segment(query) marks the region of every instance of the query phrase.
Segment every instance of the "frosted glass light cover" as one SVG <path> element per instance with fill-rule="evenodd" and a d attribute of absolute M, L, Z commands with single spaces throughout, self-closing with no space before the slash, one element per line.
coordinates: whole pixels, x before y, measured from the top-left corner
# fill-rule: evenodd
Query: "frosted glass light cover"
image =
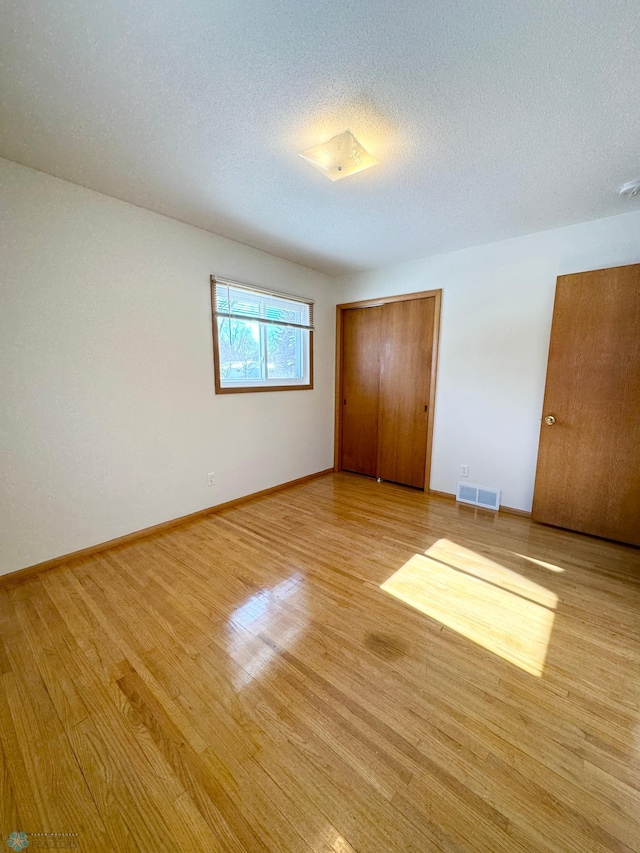
<path fill-rule="evenodd" d="M 362 171 L 380 163 L 374 157 L 367 152 L 349 130 L 331 138 L 328 142 L 312 147 L 299 155 L 324 174 L 332 181 L 337 181 L 349 175 Z"/>

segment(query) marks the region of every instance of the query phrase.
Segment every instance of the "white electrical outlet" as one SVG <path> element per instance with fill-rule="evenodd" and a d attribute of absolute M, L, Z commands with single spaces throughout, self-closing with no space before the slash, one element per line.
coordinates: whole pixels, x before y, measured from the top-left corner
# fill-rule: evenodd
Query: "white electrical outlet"
<path fill-rule="evenodd" d="M 461 467 L 461 476 L 464 477 L 468 477 L 469 473 L 469 468 L 468 464 L 462 464 Z"/>
<path fill-rule="evenodd" d="M 210 486 L 214 486 L 215 484 L 215 476 L 214 472 L 211 472 L 207 474 L 207 485 Z"/>

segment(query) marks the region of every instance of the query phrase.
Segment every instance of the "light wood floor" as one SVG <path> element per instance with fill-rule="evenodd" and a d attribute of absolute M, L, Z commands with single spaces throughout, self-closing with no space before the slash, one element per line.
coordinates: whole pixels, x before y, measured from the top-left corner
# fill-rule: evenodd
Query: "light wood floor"
<path fill-rule="evenodd" d="M 366 853 L 445 851 L 597 853 L 640 850 L 640 550 L 531 524 L 527 519 L 483 513 L 413 491 L 348 475 L 332 475 L 0 590 L 1 843 L 10 831 L 69 832 L 79 851 L 244 851 Z"/>

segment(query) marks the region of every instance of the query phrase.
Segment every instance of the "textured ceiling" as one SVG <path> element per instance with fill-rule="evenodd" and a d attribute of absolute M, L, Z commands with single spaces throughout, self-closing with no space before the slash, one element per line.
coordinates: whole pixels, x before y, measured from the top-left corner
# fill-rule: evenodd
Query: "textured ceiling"
<path fill-rule="evenodd" d="M 636 0 L 412 0 L 396 4 L 383 0 L 71 0 L 3 0 L 0 13 L 0 155 L 103 192 L 334 274 L 377 266 L 636 209 L 640 202 L 618 198 L 617 185 L 640 175 L 640 3 Z M 349 128 L 382 165 L 333 184 L 296 154 Z"/>

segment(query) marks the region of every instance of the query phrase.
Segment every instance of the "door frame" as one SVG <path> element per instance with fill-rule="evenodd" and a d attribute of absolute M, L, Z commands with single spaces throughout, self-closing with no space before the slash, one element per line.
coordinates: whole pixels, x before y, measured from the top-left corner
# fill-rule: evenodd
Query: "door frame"
<path fill-rule="evenodd" d="M 334 471 L 339 472 L 342 468 L 341 463 L 342 441 L 342 414 L 343 384 L 342 361 L 343 337 L 343 312 L 352 309 L 378 307 L 389 303 L 430 298 L 434 298 L 434 320 L 428 419 L 424 485 L 425 492 L 429 493 L 435 401 L 440 324 L 442 289 L 438 289 L 338 304 L 336 308 L 336 344 L 335 367 L 335 417 L 334 440 Z"/>

